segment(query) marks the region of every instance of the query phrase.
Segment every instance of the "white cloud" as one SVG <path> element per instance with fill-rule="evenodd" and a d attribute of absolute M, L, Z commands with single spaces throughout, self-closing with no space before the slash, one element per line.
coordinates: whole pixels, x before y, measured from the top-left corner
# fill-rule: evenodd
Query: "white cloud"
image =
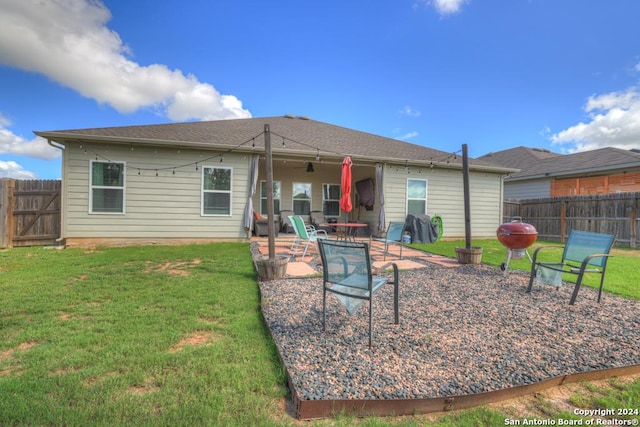
<path fill-rule="evenodd" d="M 471 0 L 416 0 L 413 6 L 422 4 L 426 6 L 432 5 L 440 15 L 448 15 L 455 14 L 460 12 L 463 5 Z"/>
<path fill-rule="evenodd" d="M 37 179 L 37 176 L 33 173 L 29 171 L 24 170 L 23 167 L 14 161 L 10 161 L 6 162 L 0 160 L 0 178 L 25 179 Z"/>
<path fill-rule="evenodd" d="M 590 116 L 588 121 L 579 123 L 552 135 L 550 138 L 553 144 L 573 144 L 573 148 L 568 148 L 569 152 L 585 151 L 605 147 L 612 147 L 625 149 L 640 148 L 640 93 L 637 88 L 631 88 L 625 91 L 591 96 L 584 107 L 584 111 Z"/>
<path fill-rule="evenodd" d="M 413 131 L 411 132 L 410 132 L 398 137 L 397 139 L 401 140 L 405 140 L 417 137 L 419 132 Z"/>
<path fill-rule="evenodd" d="M 28 140 L 15 134 L 7 128 L 11 125 L 11 122 L 0 113 L 0 154 L 8 154 L 26 156 L 49 160 L 60 157 L 60 150 L 50 146 L 45 139 L 38 137 Z"/>
<path fill-rule="evenodd" d="M 63 85 L 71 88 L 88 98 L 110 105 L 119 112 L 128 113 L 147 107 L 159 108 L 172 120 L 200 119 L 205 120 L 251 117 L 250 111 L 242 108 L 242 102 L 232 95 L 221 95 L 211 84 L 199 82 L 195 76 L 183 74 L 181 70 L 172 70 L 161 64 L 141 65 L 130 59 L 131 51 L 123 42 L 118 34 L 106 26 L 112 15 L 100 0 L 2 0 L 0 19 L 0 61 L 4 64 L 25 70 L 42 74 Z"/>
<path fill-rule="evenodd" d="M 409 106 L 405 106 L 401 111 L 400 109 L 400 113 L 409 117 L 419 117 L 421 114 L 421 112 L 417 110 L 415 110 Z"/>

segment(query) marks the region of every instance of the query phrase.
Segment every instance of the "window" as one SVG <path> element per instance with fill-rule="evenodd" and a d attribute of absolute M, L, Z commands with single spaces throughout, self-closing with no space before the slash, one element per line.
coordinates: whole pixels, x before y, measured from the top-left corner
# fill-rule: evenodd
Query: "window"
<path fill-rule="evenodd" d="M 125 167 L 125 163 L 100 161 L 91 161 L 90 166 L 91 170 L 90 185 L 90 213 L 120 214 L 124 214 Z"/>
<path fill-rule="evenodd" d="M 265 215 L 268 214 L 267 203 L 267 185 L 266 181 L 261 181 L 260 186 L 260 213 Z M 273 192 L 274 214 L 280 212 L 281 187 L 281 183 L 278 181 L 273 181 Z"/>
<path fill-rule="evenodd" d="M 293 210 L 296 215 L 309 215 L 311 210 L 311 183 L 297 183 L 293 182 Z"/>
<path fill-rule="evenodd" d="M 202 168 L 203 173 L 202 184 L 202 215 L 231 215 L 231 198 L 232 169 L 221 167 L 205 167 Z"/>
<path fill-rule="evenodd" d="M 340 184 L 323 184 L 323 201 L 322 208 L 324 216 L 339 216 L 340 212 L 340 208 L 339 204 L 340 200 Z"/>
<path fill-rule="evenodd" d="M 421 179 L 407 179 L 407 214 L 419 215 L 420 214 L 426 214 L 427 206 L 427 180 Z"/>

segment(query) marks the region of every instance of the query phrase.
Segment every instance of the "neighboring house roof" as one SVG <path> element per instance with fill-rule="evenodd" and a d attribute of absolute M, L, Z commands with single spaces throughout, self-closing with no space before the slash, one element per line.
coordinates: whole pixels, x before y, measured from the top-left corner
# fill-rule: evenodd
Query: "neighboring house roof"
<path fill-rule="evenodd" d="M 532 148 L 521 146 L 497 152 L 492 152 L 478 158 L 478 159 L 508 167 L 517 168 L 522 170 L 527 169 L 540 160 L 554 158 L 563 155 L 558 153 L 554 153 L 548 150 L 539 148 Z"/>
<path fill-rule="evenodd" d="M 39 136 L 58 143 L 68 143 L 81 141 L 120 144 L 137 144 L 161 146 L 174 146 L 196 149 L 200 148 L 230 150 L 241 152 L 249 152 L 264 149 L 263 125 L 268 124 L 270 128 L 273 155 L 331 158 L 338 158 L 348 155 L 361 161 L 376 161 L 399 162 L 411 165 L 429 165 L 432 161 L 434 165 L 460 169 L 462 164 L 461 156 L 422 146 L 317 121 L 306 118 L 287 115 L 288 116 L 150 125 L 34 132 Z M 514 172 L 513 168 L 507 168 L 480 160 L 469 159 L 469 164 L 472 169 L 504 173 Z M 281 146 L 284 138 L 285 146 Z"/>
<path fill-rule="evenodd" d="M 504 181 L 511 181 L 551 177 L 564 177 L 582 175 L 590 175 L 607 173 L 615 170 L 636 169 L 640 168 L 640 153 L 634 150 L 626 150 L 610 147 L 564 155 L 541 150 L 522 147 L 512 149 L 501 152 L 488 154 L 479 158 L 486 161 L 490 161 L 503 166 L 521 168 L 520 172 L 512 174 Z"/>

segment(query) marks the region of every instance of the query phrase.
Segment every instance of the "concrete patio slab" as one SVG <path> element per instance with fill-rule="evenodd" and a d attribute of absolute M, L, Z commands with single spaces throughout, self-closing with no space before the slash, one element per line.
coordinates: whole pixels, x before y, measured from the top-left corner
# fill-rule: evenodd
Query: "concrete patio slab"
<path fill-rule="evenodd" d="M 302 261 L 291 261 L 287 264 L 287 268 L 286 277 L 309 277 L 321 274 L 317 271 L 306 262 Z"/>
<path fill-rule="evenodd" d="M 395 262 L 400 270 L 412 270 L 425 268 L 428 263 L 436 264 L 441 266 L 454 268 L 460 266 L 456 259 L 432 254 L 409 247 L 402 247 L 402 259 L 400 259 L 400 246 L 395 244 L 388 247 L 386 257 L 384 243 L 367 239 L 360 240 L 370 244 L 370 253 L 373 267 L 378 268 L 388 262 Z M 320 258 L 318 253 L 317 244 L 313 243 L 309 245 L 305 258 L 301 256 L 305 245 L 301 244 L 297 251 L 296 256 L 292 257 L 287 267 L 286 278 L 309 277 L 321 274 L 321 269 L 317 267 L 320 263 Z M 296 236 L 281 233 L 275 241 L 275 251 L 277 255 L 287 255 L 292 256 L 292 245 Z M 255 237 L 251 240 L 258 242 L 258 249 L 261 254 L 268 255 L 268 239 L 264 237 Z"/>
<path fill-rule="evenodd" d="M 398 260 L 376 261 L 372 262 L 372 266 L 375 268 L 379 268 L 384 265 L 388 263 L 392 262 L 396 264 L 400 270 L 409 270 L 425 268 L 425 264 L 406 259 L 401 260 L 397 259 Z"/>

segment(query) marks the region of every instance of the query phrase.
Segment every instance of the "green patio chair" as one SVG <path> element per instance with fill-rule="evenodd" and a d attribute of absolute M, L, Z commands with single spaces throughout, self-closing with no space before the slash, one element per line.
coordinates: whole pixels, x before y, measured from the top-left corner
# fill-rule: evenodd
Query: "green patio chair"
<path fill-rule="evenodd" d="M 369 348 L 373 344 L 373 295 L 386 283 L 394 284 L 394 323 L 399 325 L 399 309 L 398 305 L 399 289 L 399 279 L 398 268 L 395 263 L 388 263 L 377 271 L 385 270 L 389 266 L 393 266 L 393 281 L 389 282 L 388 278 L 374 275 L 372 271 L 368 244 L 364 242 L 350 242 L 331 240 L 317 240 L 323 268 L 323 312 L 322 317 L 323 331 L 326 331 L 326 315 L 327 291 L 336 294 L 340 302 L 344 304 L 350 314 L 354 313 L 364 301 L 369 300 Z"/>
<path fill-rule="evenodd" d="M 306 254 L 310 243 L 318 241 L 320 239 L 328 239 L 328 235 L 326 231 L 322 230 L 316 230 L 314 226 L 305 224 L 301 216 L 289 216 L 295 232 L 296 234 L 296 239 L 292 248 L 292 259 L 295 259 L 298 248 L 303 241 L 306 241 L 305 247 L 302 256 L 303 259 Z"/>
<path fill-rule="evenodd" d="M 596 302 L 600 303 L 607 263 L 615 239 L 615 235 L 575 230 L 571 230 L 560 262 L 546 262 L 538 261 L 538 253 L 545 248 L 563 246 L 561 245 L 550 245 L 538 247 L 533 254 L 529 283 L 526 292 L 530 294 L 535 280 L 539 284 L 553 284 L 557 286 L 562 285 L 562 274 L 573 274 L 578 276 L 569 304 L 573 305 L 575 301 L 585 273 L 594 273 L 602 275 Z"/>

